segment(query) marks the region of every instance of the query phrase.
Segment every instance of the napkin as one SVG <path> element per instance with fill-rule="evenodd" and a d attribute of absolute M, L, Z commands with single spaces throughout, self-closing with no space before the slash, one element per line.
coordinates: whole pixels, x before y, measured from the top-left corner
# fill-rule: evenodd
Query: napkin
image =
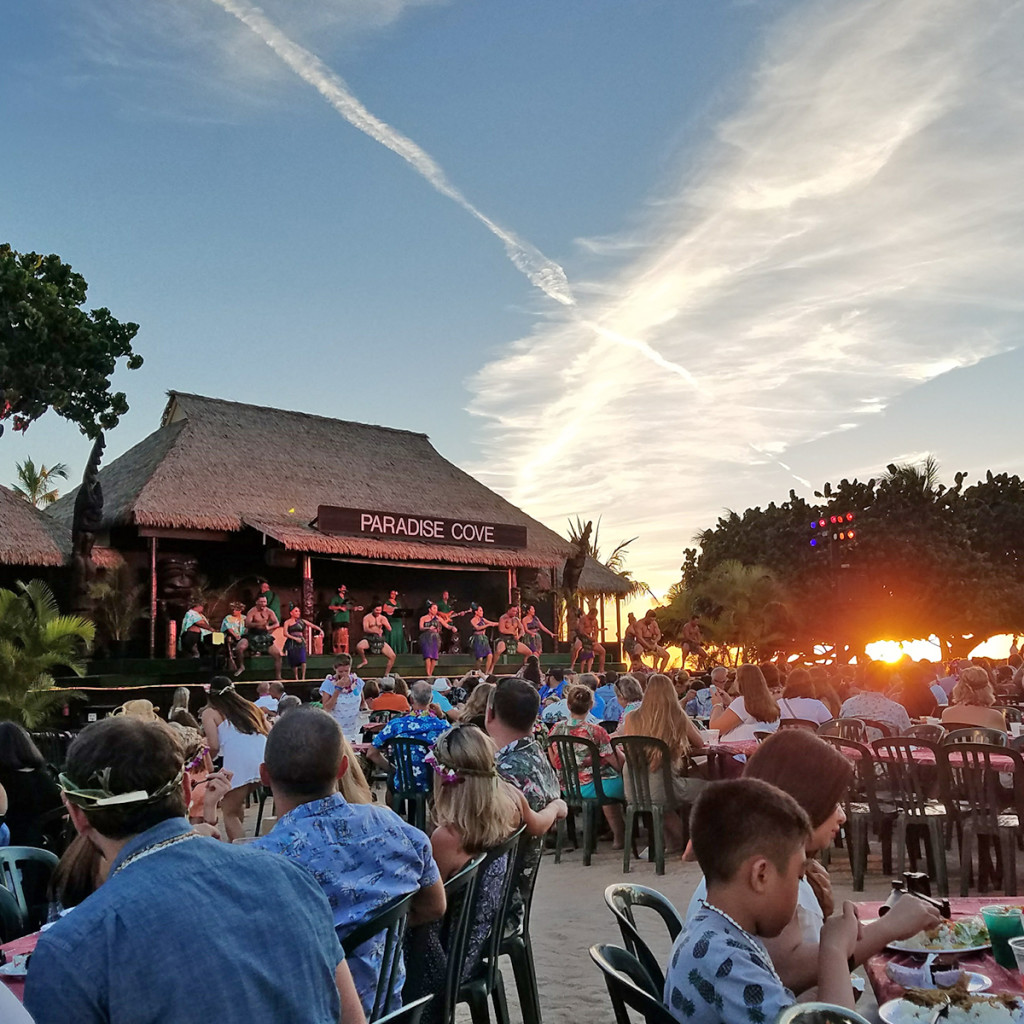
<path fill-rule="evenodd" d="M 886 971 L 890 979 L 905 988 L 949 988 L 956 984 L 963 972 L 958 969 L 932 972 L 931 968 L 927 968 L 923 965 L 907 965 L 890 962 L 886 966 Z"/>

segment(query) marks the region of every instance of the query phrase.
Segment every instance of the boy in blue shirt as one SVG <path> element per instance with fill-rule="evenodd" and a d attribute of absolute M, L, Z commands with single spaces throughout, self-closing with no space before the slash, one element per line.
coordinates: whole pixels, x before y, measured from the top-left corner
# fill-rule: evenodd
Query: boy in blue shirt
<path fill-rule="evenodd" d="M 770 1024 L 796 1000 L 780 979 L 760 938 L 777 936 L 786 926 L 795 912 L 799 882 L 803 876 L 810 825 L 807 815 L 791 796 L 756 778 L 711 783 L 699 794 L 691 817 L 691 835 L 694 851 L 707 880 L 707 896 L 698 912 L 688 921 L 675 942 L 666 974 L 664 999 L 673 1015 L 684 1024 Z M 842 915 L 827 920 L 822 929 L 819 950 L 818 999 L 853 1009 L 854 1001 L 848 964 L 861 931 L 852 902 L 845 902 Z"/>

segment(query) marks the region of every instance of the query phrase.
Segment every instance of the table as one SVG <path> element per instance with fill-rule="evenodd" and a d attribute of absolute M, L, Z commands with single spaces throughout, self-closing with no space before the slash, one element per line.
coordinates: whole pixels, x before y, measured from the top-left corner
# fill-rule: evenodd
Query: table
<path fill-rule="evenodd" d="M 758 749 L 759 741 L 755 739 L 743 741 L 723 742 L 704 748 L 708 756 L 707 769 L 708 778 L 714 780 L 741 777 L 746 762 L 734 760 L 736 755 L 750 756 Z"/>
<path fill-rule="evenodd" d="M 922 964 L 922 957 L 885 950 L 867 959 L 864 965 L 865 972 L 879 1005 L 904 995 L 905 989 L 887 976 L 886 965 L 890 962 L 901 964 Z M 1013 969 L 1008 969 L 997 964 L 990 949 L 956 958 L 956 963 L 965 969 L 975 971 L 987 976 L 992 979 L 991 991 L 995 993 L 1007 993 L 1016 995 L 1024 993 L 1024 986 L 1020 973 Z M 980 915 L 980 908 L 999 901 L 999 897 L 988 896 L 951 899 L 950 903 L 953 919 Z M 878 917 L 879 902 L 857 903 L 859 916 L 865 921 Z"/>
<path fill-rule="evenodd" d="M 1 947 L 9 963 L 13 958 L 17 954 L 31 953 L 35 948 L 41 932 L 35 932 L 4 944 Z M 7 986 L 18 999 L 23 1002 L 24 992 L 24 977 L 15 977 L 4 975 L 0 975 Z"/>

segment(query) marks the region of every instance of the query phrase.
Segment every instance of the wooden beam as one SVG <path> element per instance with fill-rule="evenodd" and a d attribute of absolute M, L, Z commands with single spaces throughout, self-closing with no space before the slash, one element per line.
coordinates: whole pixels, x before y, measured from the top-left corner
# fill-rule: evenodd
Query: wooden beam
<path fill-rule="evenodd" d="M 622 638 L 621 613 L 621 595 L 616 594 L 615 598 L 616 604 L 616 620 L 617 640 L 621 642 Z"/>
<path fill-rule="evenodd" d="M 138 532 L 140 537 L 153 538 L 208 541 L 212 542 L 224 542 L 237 535 L 227 531 L 176 529 L 169 529 L 145 527 L 139 527 Z"/>

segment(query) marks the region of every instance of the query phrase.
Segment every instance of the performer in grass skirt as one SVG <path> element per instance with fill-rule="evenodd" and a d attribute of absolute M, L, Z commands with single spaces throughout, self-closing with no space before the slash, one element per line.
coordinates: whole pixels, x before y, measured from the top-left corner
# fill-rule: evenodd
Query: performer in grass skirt
<path fill-rule="evenodd" d="M 557 644 L 557 639 L 554 633 L 545 626 L 536 614 L 536 609 L 534 605 L 527 606 L 526 615 L 521 619 L 525 632 L 521 640 L 530 650 L 534 655 L 540 656 L 543 649 L 541 632 L 547 633 Z"/>
<path fill-rule="evenodd" d="M 474 603 L 471 607 L 473 615 L 470 621 L 470 625 L 472 632 L 470 638 L 470 650 L 477 663 L 476 667 L 488 674 L 492 671 L 494 663 L 494 655 L 486 631 L 487 627 L 497 627 L 497 622 L 486 619 L 482 605 Z"/>
<path fill-rule="evenodd" d="M 438 604 L 430 601 L 426 614 L 421 617 L 419 623 L 420 632 L 419 639 L 419 646 L 424 659 L 427 677 L 432 675 L 438 661 L 440 649 L 441 629 L 446 628 L 456 633 L 455 627 L 444 621 L 438 614 Z"/>

